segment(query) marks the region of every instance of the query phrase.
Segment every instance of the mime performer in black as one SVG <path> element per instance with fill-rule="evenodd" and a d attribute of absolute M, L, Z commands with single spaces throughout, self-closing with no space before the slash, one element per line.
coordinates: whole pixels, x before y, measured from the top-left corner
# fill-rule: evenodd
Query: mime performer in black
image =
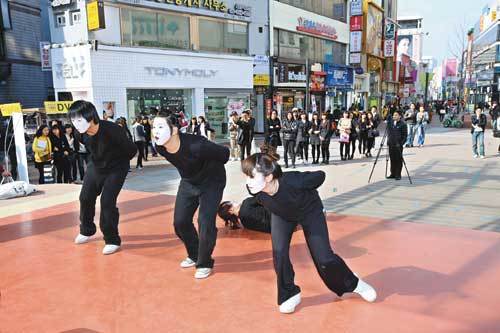
<path fill-rule="evenodd" d="M 88 166 L 83 180 L 83 184 L 80 195 L 80 233 L 75 239 L 76 244 L 87 243 L 96 232 L 94 221 L 96 200 L 100 194 L 101 209 L 100 218 L 100 228 L 104 236 L 105 246 L 102 253 L 108 255 L 114 253 L 120 249 L 121 241 L 118 230 L 119 216 L 119 211 L 116 205 L 118 196 L 121 190 L 130 167 L 130 161 L 135 155 L 137 151 L 136 146 L 128 138 L 124 130 L 119 126 L 112 122 L 100 120 L 96 109 L 92 103 L 85 101 L 75 101 L 69 109 L 69 118 L 79 133 L 87 135 L 86 148 L 90 155 Z"/>
<path fill-rule="evenodd" d="M 289 251 L 292 235 L 298 224 L 302 226 L 308 247 L 318 272 L 327 287 L 339 296 L 351 292 L 357 293 L 368 302 L 373 302 L 376 298 L 376 291 L 369 285 L 354 274 L 341 257 L 334 253 L 330 244 L 327 225 L 323 209 L 323 205 L 317 190 L 323 183 L 325 179 L 324 171 L 308 172 L 292 172 L 282 173 L 276 157 L 269 154 L 258 153 L 251 156 L 242 162 L 242 170 L 247 177 L 247 190 L 268 210 L 272 213 L 271 222 L 271 232 L 274 267 L 277 275 L 278 297 L 279 310 L 283 313 L 293 313 L 301 301 L 301 290 L 294 282 L 294 272 L 289 255 Z"/>
<path fill-rule="evenodd" d="M 176 198 L 174 213 L 174 227 L 177 235 L 185 245 L 188 257 L 181 262 L 181 267 L 186 268 L 196 266 L 195 278 L 200 279 L 206 278 L 211 274 L 214 264 L 212 256 L 217 236 L 216 219 L 218 207 L 221 201 L 226 183 L 226 175 L 225 164 L 229 161 L 230 153 L 228 148 L 214 143 L 201 136 L 181 133 L 178 128 L 176 118 L 167 111 L 161 111 L 155 118 L 153 124 L 153 137 L 158 153 L 178 169 L 181 179 Z M 193 224 L 193 217 L 195 212 L 199 207 L 198 222 L 199 235 Z"/>

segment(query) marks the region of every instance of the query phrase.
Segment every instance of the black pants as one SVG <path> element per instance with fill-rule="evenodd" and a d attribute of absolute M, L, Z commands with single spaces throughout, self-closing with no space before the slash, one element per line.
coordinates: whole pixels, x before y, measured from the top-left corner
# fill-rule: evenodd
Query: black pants
<path fill-rule="evenodd" d="M 401 173 L 403 164 L 402 162 L 403 150 L 402 146 L 397 146 L 389 145 L 389 152 L 391 164 L 391 175 L 395 177 L 401 177 Z"/>
<path fill-rule="evenodd" d="M 37 169 L 39 173 L 39 184 L 45 184 L 44 170 L 44 166 L 50 163 L 51 162 L 35 162 L 35 166 Z"/>
<path fill-rule="evenodd" d="M 150 142 L 148 141 L 147 140 L 144 144 L 144 158 L 147 162 L 149 152 L 149 148 Z"/>
<path fill-rule="evenodd" d="M 353 158 L 356 150 L 356 142 L 358 138 L 357 136 L 351 136 L 350 138 L 350 142 L 351 146 L 350 151 L 351 155 L 350 156 L 351 160 Z"/>
<path fill-rule="evenodd" d="M 367 153 L 371 153 L 371 151 L 374 147 L 375 143 L 375 138 L 373 137 L 369 137 L 367 140 Z"/>
<path fill-rule="evenodd" d="M 96 199 L 100 194 L 100 229 L 103 234 L 105 243 L 115 245 L 121 245 L 121 241 L 118 230 L 119 216 L 119 211 L 116 206 L 118 196 L 121 190 L 128 172 L 130 165 L 127 163 L 106 172 L 96 170 L 93 164 L 89 164 L 84 179 L 80 195 L 80 233 L 85 236 L 93 236 L 96 232 L 96 227 L 94 222 Z"/>
<path fill-rule="evenodd" d="M 71 167 L 68 158 L 64 157 L 60 157 L 56 159 L 53 161 L 57 171 L 56 183 L 70 183 L 71 181 Z"/>
<path fill-rule="evenodd" d="M 309 153 L 309 141 L 307 137 L 305 140 L 305 141 L 298 142 L 297 145 L 296 150 L 296 154 L 299 154 L 304 161 L 304 157 L 305 157 L 305 161 L 308 161 Z"/>
<path fill-rule="evenodd" d="M 365 154 L 368 147 L 368 134 L 366 133 L 361 133 L 359 139 L 358 150 L 360 154 Z"/>
<path fill-rule="evenodd" d="M 312 156 L 313 158 L 313 162 L 319 162 L 320 154 L 320 149 L 321 145 L 319 144 L 315 145 L 311 145 Z"/>
<path fill-rule="evenodd" d="M 142 163 L 144 156 L 145 149 L 144 151 L 145 142 L 141 141 L 137 141 L 135 142 L 138 152 L 136 167 L 143 167 L 143 163 Z"/>
<path fill-rule="evenodd" d="M 222 182 L 208 182 L 207 184 L 195 185 L 183 179 L 182 179 L 179 186 L 176 198 L 174 213 L 174 226 L 176 234 L 182 241 L 186 248 L 189 258 L 197 263 L 196 268 L 212 268 L 214 265 L 212 254 L 216 244 L 217 235 L 216 220 L 218 207 L 222 199 L 223 192 L 225 187 L 225 180 Z M 199 235 L 193 224 L 193 216 L 199 206 L 198 221 L 198 225 Z"/>
<path fill-rule="evenodd" d="M 445 115 L 446 114 L 439 114 L 439 118 L 441 123 L 443 122 Z"/>
<path fill-rule="evenodd" d="M 331 139 L 327 138 L 321 142 L 321 146 L 322 158 L 323 162 L 329 162 L 330 158 L 330 140 Z"/>
<path fill-rule="evenodd" d="M 9 156 L 10 170 L 9 170 L 12 176 L 12 179 L 17 180 L 18 178 L 18 168 L 17 157 L 15 149 L 10 151 L 9 152 Z M 2 161 L 0 161 L 0 162 L 4 162 Z"/>
<path fill-rule="evenodd" d="M 340 150 L 341 158 L 344 159 L 349 157 L 350 155 L 350 142 L 340 142 Z"/>
<path fill-rule="evenodd" d="M 247 142 L 242 143 L 244 144 L 239 144 L 240 148 L 240 158 L 242 162 L 245 158 L 245 149 L 246 151 L 246 157 L 249 157 L 251 154 L 251 141 Z"/>
<path fill-rule="evenodd" d="M 285 166 L 288 167 L 289 153 L 292 161 L 292 166 L 295 166 L 295 158 L 296 160 L 295 151 L 295 147 L 296 141 L 294 140 L 284 140 L 284 156 Z"/>
<path fill-rule="evenodd" d="M 78 153 L 76 156 L 76 161 L 78 168 L 78 169 L 80 176 L 80 180 L 82 180 L 83 181 L 85 173 L 85 167 L 88 163 L 88 154 L 84 153 Z M 77 176 L 75 172 L 74 174 L 74 180 L 78 179 L 77 178 Z"/>
<path fill-rule="evenodd" d="M 335 254 L 332 249 L 330 244 L 328 230 L 324 214 L 322 210 L 318 210 L 312 214 L 309 214 L 305 223 L 301 223 L 305 238 L 311 255 L 317 270 L 325 285 L 339 296 L 341 296 L 345 293 L 354 291 L 358 283 L 358 279 L 349 268 L 341 257 Z M 287 221 L 273 214 L 271 220 L 271 231 L 274 267 L 277 276 L 278 300 L 279 305 L 300 292 L 300 288 L 294 283 L 294 270 L 289 255 L 290 242 L 297 223 Z"/>

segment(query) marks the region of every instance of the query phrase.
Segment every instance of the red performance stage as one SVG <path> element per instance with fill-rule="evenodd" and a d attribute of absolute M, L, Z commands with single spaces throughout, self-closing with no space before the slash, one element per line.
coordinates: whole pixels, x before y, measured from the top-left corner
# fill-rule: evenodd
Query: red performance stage
<path fill-rule="evenodd" d="M 4 214 L 0 221 L 0 333 L 31 332 L 42 333 L 213 332 L 454 332 L 500 332 L 500 234 L 347 216 L 329 215 L 330 238 L 334 248 L 347 262 L 352 269 L 378 290 L 378 301 L 370 304 L 355 296 L 337 297 L 323 285 L 314 267 L 301 232 L 294 233 L 291 255 L 296 274 L 296 283 L 301 286 L 303 301 L 293 315 L 280 315 L 276 302 L 276 286 L 269 235 L 242 230 L 232 231 L 223 228 L 223 223 L 219 220 L 219 235 L 215 252 L 215 274 L 206 280 L 194 280 L 194 269 L 180 269 L 179 262 L 186 257 L 185 249 L 174 233 L 172 223 L 174 197 L 170 196 L 123 191 L 120 198 L 122 251 L 110 256 L 103 256 L 101 252 L 103 245 L 101 234 L 88 244 L 75 246 L 72 241 L 78 232 L 78 202 L 70 202 L 42 208 L 19 214 Z M 40 196 L 18 199 L 35 204 Z M 1 202 L 0 210 L 9 208 L 9 202 Z"/>

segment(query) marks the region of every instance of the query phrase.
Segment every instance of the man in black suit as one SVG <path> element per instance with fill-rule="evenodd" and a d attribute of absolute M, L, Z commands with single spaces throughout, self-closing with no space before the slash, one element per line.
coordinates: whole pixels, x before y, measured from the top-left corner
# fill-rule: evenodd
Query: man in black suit
<path fill-rule="evenodd" d="M 400 180 L 403 163 L 403 146 L 407 139 L 408 131 L 405 122 L 401 120 L 401 117 L 400 113 L 396 111 L 392 116 L 388 118 L 387 124 L 389 153 L 391 162 L 391 173 L 388 179 L 393 179 Z"/>

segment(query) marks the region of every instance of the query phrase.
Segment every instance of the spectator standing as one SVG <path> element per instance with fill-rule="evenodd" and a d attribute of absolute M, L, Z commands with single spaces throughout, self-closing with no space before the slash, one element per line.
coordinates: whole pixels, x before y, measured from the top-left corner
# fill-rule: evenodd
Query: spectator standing
<path fill-rule="evenodd" d="M 53 154 L 54 164 L 56 168 L 57 172 L 57 183 L 70 183 L 71 178 L 70 173 L 70 166 L 69 162 L 68 157 L 70 153 L 70 148 L 67 140 L 65 135 L 61 133 L 59 126 L 55 126 L 51 128 L 51 133 L 50 137 Z"/>
<path fill-rule="evenodd" d="M 142 120 L 140 116 L 137 116 L 134 123 L 132 126 L 132 133 L 133 141 L 135 144 L 137 148 L 138 154 L 137 158 L 136 169 L 142 170 L 143 166 L 144 151 L 145 152 L 144 146 L 146 142 L 144 126 L 142 124 Z"/>
<path fill-rule="evenodd" d="M 423 106 L 420 106 L 419 112 L 417 113 L 416 118 L 416 129 L 418 136 L 418 146 L 421 147 L 424 145 L 425 141 L 425 135 L 426 127 L 429 122 L 429 113 L 425 110 Z"/>
<path fill-rule="evenodd" d="M 268 119 L 267 123 L 267 127 L 266 131 L 268 135 L 267 141 L 269 145 L 275 148 L 282 145 L 280 134 L 281 130 L 281 122 L 279 118 L 278 117 L 277 112 L 278 111 L 274 110 L 271 113 L 270 119 Z"/>
<path fill-rule="evenodd" d="M 366 154 L 368 146 L 368 132 L 370 128 L 370 122 L 368 119 L 367 113 L 362 113 L 361 118 L 359 122 L 359 139 L 358 150 L 360 155 L 363 154 L 366 156 Z"/>
<path fill-rule="evenodd" d="M 327 113 L 323 113 L 321 116 L 322 118 L 320 126 L 320 131 L 319 135 L 321 144 L 322 156 L 322 164 L 329 164 L 330 156 L 330 147 L 329 149 L 331 137 L 333 133 L 331 129 L 332 126 Z"/>
<path fill-rule="evenodd" d="M 144 160 L 148 162 L 149 146 L 151 146 L 151 127 L 150 123 L 149 118 L 145 116 L 142 120 L 142 124 L 144 129 L 145 136 L 144 153 Z M 157 155 L 156 154 L 153 149 L 152 147 L 153 156 Z"/>
<path fill-rule="evenodd" d="M 319 119 L 318 113 L 314 112 L 312 117 L 311 126 L 309 131 L 310 135 L 310 141 L 313 161 L 312 164 L 319 164 L 320 152 L 321 141 L 320 138 L 320 132 L 321 122 Z"/>
<path fill-rule="evenodd" d="M 298 126 L 297 121 L 295 120 L 292 112 L 287 112 L 286 118 L 283 122 L 282 130 L 283 134 L 284 146 L 284 154 L 285 168 L 289 168 L 289 154 L 292 162 L 292 168 L 295 168 L 295 158 L 296 160 L 295 152 L 295 148 L 297 136 Z"/>
<path fill-rule="evenodd" d="M 486 127 L 487 121 L 486 115 L 482 114 L 482 109 L 478 107 L 475 111 L 475 114 L 471 116 L 472 129 L 471 127 L 472 141 L 472 147 L 474 158 L 478 158 L 485 159 L 484 139 L 484 135 Z"/>
<path fill-rule="evenodd" d="M 238 124 L 237 126 L 238 118 L 238 113 L 235 111 L 233 111 L 230 116 L 228 130 L 229 128 L 230 150 L 230 160 L 234 161 L 238 160 L 240 156 L 239 147 L 237 140 L 238 136 Z"/>
<path fill-rule="evenodd" d="M 75 140 L 74 130 L 71 124 L 65 124 L 65 136 L 68 143 L 69 153 L 67 157 L 70 170 L 70 174 L 71 182 L 77 181 L 78 171 L 77 166 L 78 142 L 79 141 Z"/>
<path fill-rule="evenodd" d="M 414 145 L 415 129 L 416 119 L 416 115 L 415 104 L 411 103 L 410 108 L 406 111 L 404 115 L 404 119 L 407 125 L 407 140 L 405 146 L 408 147 L 413 147 Z"/>
<path fill-rule="evenodd" d="M 204 116 L 199 116 L 198 119 L 198 123 L 197 134 L 202 136 L 206 138 L 211 141 L 213 141 L 213 137 L 215 136 L 215 131 L 206 120 Z"/>
<path fill-rule="evenodd" d="M 304 164 L 308 164 L 309 146 L 309 131 L 311 127 L 311 124 L 307 118 L 307 114 L 303 112 L 300 115 L 300 119 L 297 123 L 297 141 L 296 152 L 301 158 Z"/>
<path fill-rule="evenodd" d="M 340 148 L 341 160 L 347 160 L 350 156 L 350 134 L 352 130 L 352 120 L 348 111 L 344 111 L 343 118 L 340 119 L 338 129 L 339 127 L 340 138 L 339 140 L 340 144 Z"/>
<path fill-rule="evenodd" d="M 186 131 L 186 132 L 190 134 L 197 135 L 198 131 L 198 122 L 196 117 L 192 117 L 190 123 L 187 128 Z"/>
<path fill-rule="evenodd" d="M 250 120 L 250 116 L 248 111 L 243 111 L 241 118 L 237 121 L 238 129 L 238 135 L 237 140 L 240 147 L 240 160 L 244 161 L 246 153 L 247 158 L 251 153 L 252 133 L 252 129 Z"/>
<path fill-rule="evenodd" d="M 32 147 L 34 154 L 35 166 L 39 172 L 39 184 L 45 184 L 44 171 L 44 166 L 51 163 L 52 159 L 52 146 L 51 141 L 49 137 L 49 129 L 47 125 L 41 125 L 36 132 Z"/>

